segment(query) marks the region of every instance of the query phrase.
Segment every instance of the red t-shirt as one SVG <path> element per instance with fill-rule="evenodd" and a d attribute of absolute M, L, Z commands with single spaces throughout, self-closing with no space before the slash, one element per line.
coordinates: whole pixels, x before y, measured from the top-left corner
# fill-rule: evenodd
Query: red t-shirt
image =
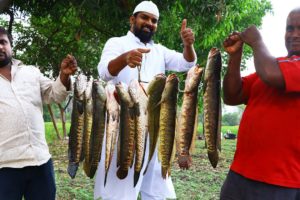
<path fill-rule="evenodd" d="M 254 180 L 276 185 L 294 188 L 300 188 L 300 57 L 294 56 L 290 58 L 285 57 L 277 59 L 284 78 L 286 87 L 285 91 L 281 91 L 277 89 L 268 86 L 262 82 L 256 73 L 250 75 L 243 78 L 243 94 L 247 101 L 247 105 L 240 123 L 238 134 L 237 149 L 230 169 L 240 174 L 247 178 Z"/>

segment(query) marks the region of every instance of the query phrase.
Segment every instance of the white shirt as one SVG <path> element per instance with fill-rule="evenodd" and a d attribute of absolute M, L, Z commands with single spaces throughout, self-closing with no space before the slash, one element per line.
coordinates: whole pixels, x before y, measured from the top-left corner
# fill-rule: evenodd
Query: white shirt
<path fill-rule="evenodd" d="M 164 74 L 166 70 L 179 71 L 188 71 L 191 67 L 195 65 L 196 61 L 192 62 L 188 62 L 184 59 L 183 54 L 167 48 L 159 44 L 154 44 L 153 41 L 144 45 L 133 33 L 129 31 L 126 36 L 112 38 L 108 40 L 104 47 L 98 69 L 100 78 L 106 81 L 111 81 L 114 83 L 122 82 L 128 85 L 132 79 L 138 79 L 138 72 L 137 68 L 131 68 L 128 66 L 121 70 L 117 76 L 112 76 L 108 70 L 108 63 L 120 55 L 133 49 L 142 48 L 146 48 L 150 49 L 150 52 L 143 55 L 141 70 L 141 81 L 149 82 L 153 79 L 155 75 L 162 73 Z M 134 188 L 133 183 L 134 167 L 130 168 L 127 177 L 121 181 L 116 175 L 117 167 L 116 168 L 117 147 L 115 147 L 114 157 L 113 157 L 108 174 L 106 186 L 104 188 L 104 180 L 105 174 L 104 159 L 101 159 L 98 166 L 95 182 L 94 198 L 97 199 L 99 197 L 104 200 L 135 200 L 141 190 L 143 199 L 147 195 L 153 199 L 176 198 L 176 196 L 172 182 L 170 177 L 163 179 L 161 175 L 161 165 L 157 157 L 157 150 L 150 162 L 146 175 L 142 175 L 147 164 L 143 165 L 138 183 Z M 147 144 L 144 164 L 148 162 L 148 156 L 149 140 L 147 140 Z M 103 144 L 102 154 L 101 158 L 104 158 L 105 149 Z"/>
<path fill-rule="evenodd" d="M 17 60 L 13 60 L 13 63 L 11 67 L 11 81 L 0 75 L 0 130 L 0 168 L 6 167 L 17 168 L 21 168 L 27 166 L 37 166 L 45 163 L 51 158 L 45 137 L 42 102 L 49 104 L 52 102 L 62 102 L 66 97 L 68 93 L 65 87 L 58 78 L 55 82 L 46 77 L 34 66 L 26 66 Z"/>
<path fill-rule="evenodd" d="M 101 58 L 98 68 L 99 75 L 102 80 L 108 81 L 113 79 L 113 81 L 115 84 L 121 81 L 128 85 L 132 79 L 138 79 L 138 72 L 137 68 L 132 68 L 128 66 L 121 70 L 119 74 L 116 77 L 111 75 L 108 70 L 108 63 L 112 60 L 124 53 L 134 49 L 141 48 L 145 48 L 150 49 L 150 52 L 143 55 L 141 70 L 141 81 L 145 82 L 149 82 L 153 79 L 155 75 L 162 73 L 165 74 L 165 70 L 179 71 L 188 71 L 191 67 L 195 65 L 196 61 L 192 62 L 188 62 L 184 59 L 183 54 L 167 48 L 159 44 L 156 44 L 152 41 L 146 44 L 142 43 L 131 31 L 128 31 L 127 35 L 120 37 L 115 37 L 108 40 L 104 47 Z"/>

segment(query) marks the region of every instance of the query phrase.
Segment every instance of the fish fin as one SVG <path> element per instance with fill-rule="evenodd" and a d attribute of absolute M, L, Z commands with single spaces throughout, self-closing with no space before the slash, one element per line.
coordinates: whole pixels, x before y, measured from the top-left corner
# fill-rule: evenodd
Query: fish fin
<path fill-rule="evenodd" d="M 218 128 L 217 137 L 217 141 L 216 145 L 218 150 L 221 151 L 221 136 L 222 138 L 221 133 L 221 123 L 222 113 L 221 108 L 222 110 L 221 105 L 221 101 L 220 99 L 219 108 L 219 113 Z"/>
<path fill-rule="evenodd" d="M 73 162 L 69 162 L 68 167 L 67 169 L 68 173 L 72 179 L 74 179 L 76 175 L 77 169 L 78 171 L 78 167 L 79 165 L 78 164 Z"/>
<path fill-rule="evenodd" d="M 92 179 L 94 176 L 97 170 L 97 167 L 99 166 L 95 165 L 97 166 L 93 165 L 90 167 L 90 174 L 89 175 L 91 176 L 88 176 Z"/>
<path fill-rule="evenodd" d="M 140 176 L 140 171 L 135 171 L 134 174 L 134 188 L 137 184 Z"/>
<path fill-rule="evenodd" d="M 168 171 L 169 170 L 162 167 L 161 170 L 162 174 L 162 178 L 165 179 L 166 179 Z"/>
<path fill-rule="evenodd" d="M 195 143 L 197 142 L 195 142 L 197 137 L 198 129 L 197 131 L 198 125 L 198 106 L 196 106 L 195 116 L 195 120 L 193 132 L 193 138 L 192 136 L 191 146 L 189 152 L 191 156 L 194 151 L 195 149 Z"/>
<path fill-rule="evenodd" d="M 108 169 L 105 173 L 104 184 L 104 188 L 106 185 L 108 172 Z"/>
<path fill-rule="evenodd" d="M 208 151 L 208 157 L 210 162 L 214 169 L 215 168 L 216 168 L 219 158 L 219 154 L 217 150 L 213 151 Z"/>

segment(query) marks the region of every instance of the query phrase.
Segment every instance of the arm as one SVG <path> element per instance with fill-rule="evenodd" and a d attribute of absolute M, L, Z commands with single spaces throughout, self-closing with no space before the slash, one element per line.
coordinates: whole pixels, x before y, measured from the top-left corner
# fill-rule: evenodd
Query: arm
<path fill-rule="evenodd" d="M 256 71 L 261 80 L 268 85 L 272 87 L 274 87 L 278 89 L 284 89 L 285 87 L 285 82 L 283 76 L 276 59 L 275 57 L 271 56 L 268 50 L 263 41 L 259 32 L 255 26 L 250 26 L 250 27 L 240 34 L 241 39 L 252 48 L 253 52 L 254 62 Z"/>
<path fill-rule="evenodd" d="M 112 60 L 108 63 L 108 69 L 109 73 L 113 76 L 117 76 L 120 71 L 125 67 L 128 65 L 129 66 L 133 68 L 137 66 L 141 66 L 142 59 L 143 53 L 147 53 L 150 52 L 150 49 L 145 49 L 137 48 L 139 49 L 134 49 L 125 53 L 124 53 Z"/>
<path fill-rule="evenodd" d="M 62 62 L 60 68 L 60 73 L 59 78 L 57 78 L 55 82 L 46 77 L 41 73 L 39 71 L 40 75 L 40 78 L 39 78 L 43 102 L 47 104 L 54 102 L 58 102 L 59 103 L 63 101 L 64 101 L 68 94 L 67 90 L 70 90 L 71 85 L 70 76 L 70 75 L 74 74 L 77 70 L 77 63 L 76 59 L 72 56 L 71 55 L 67 55 L 67 56 Z"/>
<path fill-rule="evenodd" d="M 73 75 L 77 70 L 77 63 L 76 59 L 72 56 L 71 55 L 67 55 L 67 57 L 62 61 L 60 69 L 60 79 L 62 83 L 66 88 L 68 91 L 70 88 L 70 75 Z"/>
<path fill-rule="evenodd" d="M 242 55 L 243 47 L 243 43 L 240 39 L 238 33 L 234 32 L 226 38 L 223 44 L 225 50 L 229 55 L 227 71 L 224 77 L 223 84 L 223 99 L 225 104 L 232 105 L 238 105 L 244 102 L 245 102 L 242 95 L 242 79 L 240 73 L 240 67 Z"/>
<path fill-rule="evenodd" d="M 194 33 L 193 33 L 191 28 L 187 28 L 186 26 L 187 22 L 185 18 L 182 23 L 181 30 L 180 32 L 181 38 L 183 42 L 184 47 L 183 48 L 183 55 L 186 60 L 186 61 L 191 62 L 195 61 L 196 57 L 196 55 L 193 44 L 194 44 L 195 40 Z"/>

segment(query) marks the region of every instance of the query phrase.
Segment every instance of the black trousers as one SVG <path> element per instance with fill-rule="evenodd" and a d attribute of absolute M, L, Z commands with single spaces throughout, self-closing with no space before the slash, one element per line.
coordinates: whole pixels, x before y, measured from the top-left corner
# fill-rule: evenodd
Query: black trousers
<path fill-rule="evenodd" d="M 230 170 L 227 176 L 222 187 L 220 196 L 220 200 L 300 200 L 300 189 L 288 188 L 264 183 L 256 181 L 251 180 L 240 175 Z"/>
<path fill-rule="evenodd" d="M 40 166 L 32 166 L 21 168 L 4 168 L 0 169 L 0 200 L 22 200 L 22 196 L 27 200 L 55 200 L 55 196 L 56 190 L 54 172 L 52 160 L 50 159 L 48 162 Z"/>

